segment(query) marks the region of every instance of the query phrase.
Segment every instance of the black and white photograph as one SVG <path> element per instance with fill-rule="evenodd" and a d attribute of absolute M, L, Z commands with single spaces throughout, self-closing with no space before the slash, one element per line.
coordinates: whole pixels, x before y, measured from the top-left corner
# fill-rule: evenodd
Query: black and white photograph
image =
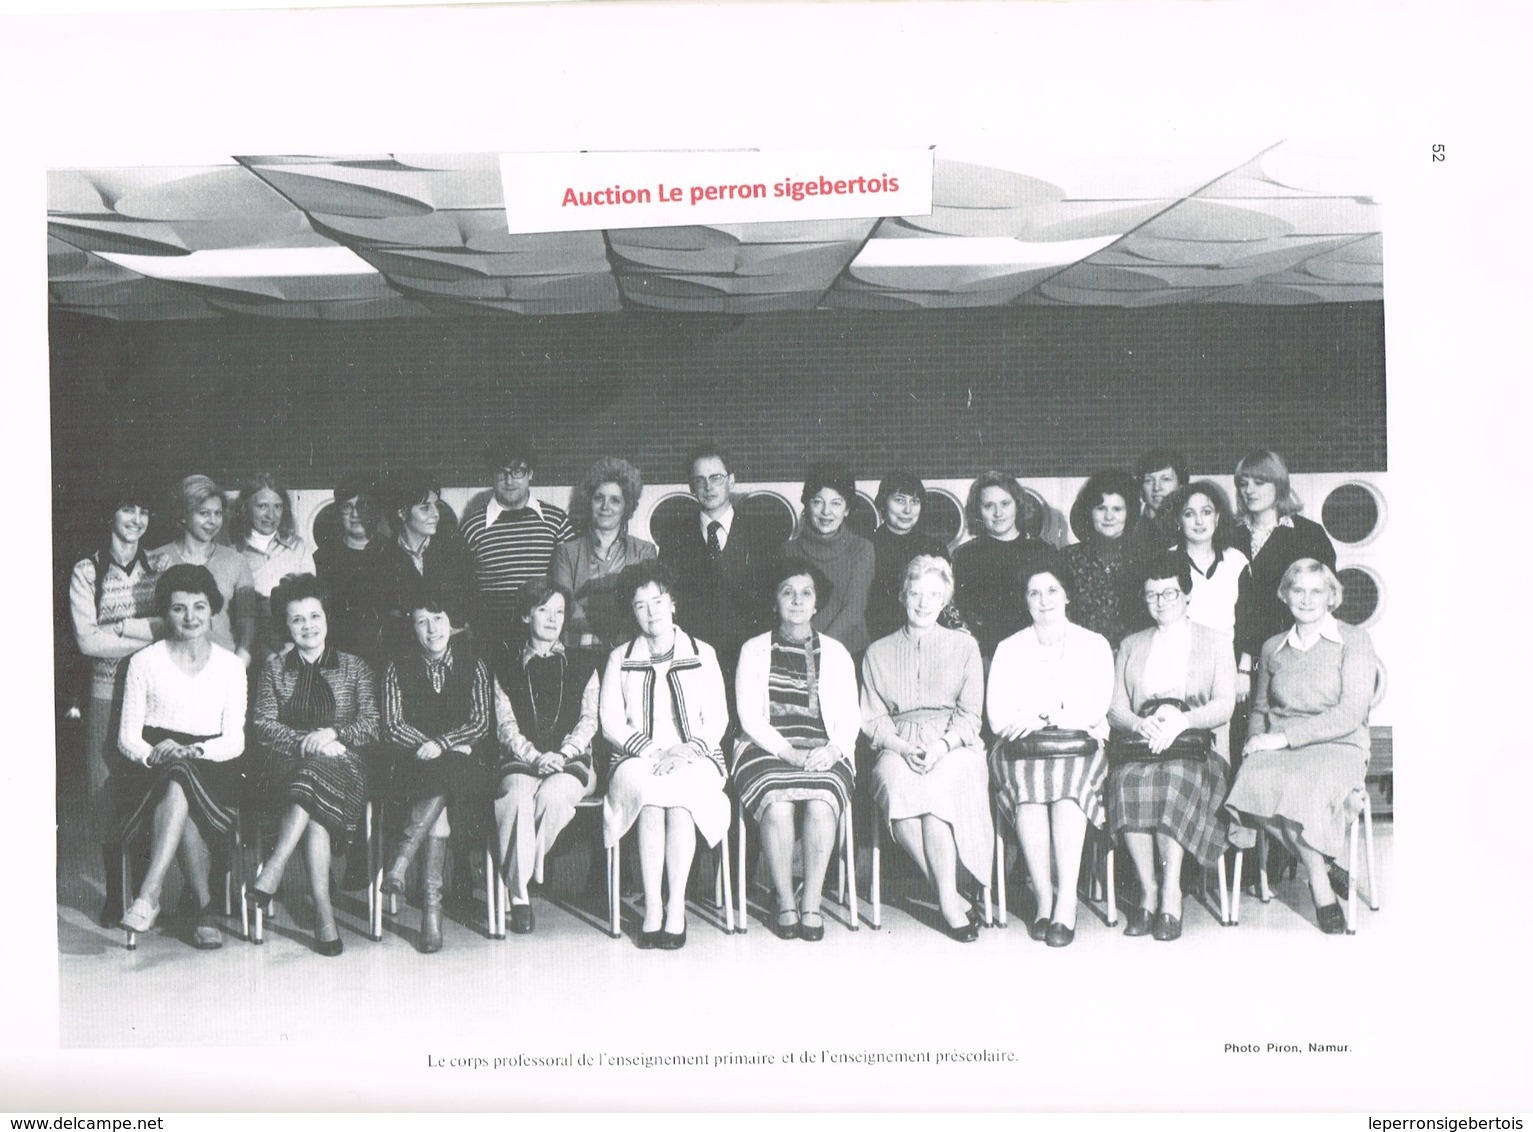
<path fill-rule="evenodd" d="M 111 28 L 155 31 L 192 77 L 159 76 L 120 132 L 47 114 L 20 159 L 30 190 L 6 204 L 35 254 L 9 273 L 27 343 L 14 434 L 34 533 L 16 648 L 26 765 L 9 778 L 29 817 L 4 840 L 26 914 L 13 970 L 43 1035 L 16 1048 L 34 1083 L 0 1096 L 15 1111 L 905 1110 L 1514 1113 L 1527 1040 L 1491 1022 L 1526 995 L 1506 959 L 1525 916 L 1505 868 L 1519 824 L 1493 807 L 1525 786 L 1499 722 L 1454 690 L 1492 697 L 1520 602 L 1489 596 L 1517 551 L 1445 500 L 1496 497 L 1526 394 L 1489 373 L 1444 370 L 1454 344 L 1434 339 L 1421 184 L 1459 156 L 1453 133 L 1381 128 L 1362 71 L 1387 77 L 1420 24 L 1331 90 L 1273 5 L 1155 5 L 549 6 L 57 18 L 99 59 Z M 816 110 L 799 83 L 858 34 L 867 48 Z M 259 74 L 284 54 L 291 74 L 316 64 L 314 91 Z M 1361 50 L 1364 19 L 1336 19 L 1338 56 Z M 495 36 L 525 73 L 489 81 Z M 228 91 L 206 53 L 235 32 Z M 1475 225 L 1463 186 L 1434 222 Z M 1207 82 L 1151 76 L 1205 55 Z M 1020 73 L 985 30 L 1014 36 Z M 1495 578 L 1466 573 L 1483 543 Z"/>

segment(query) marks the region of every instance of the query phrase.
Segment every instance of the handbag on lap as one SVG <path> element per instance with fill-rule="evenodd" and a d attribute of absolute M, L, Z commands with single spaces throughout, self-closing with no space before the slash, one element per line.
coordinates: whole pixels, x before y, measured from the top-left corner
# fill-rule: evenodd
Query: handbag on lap
<path fill-rule="evenodd" d="M 1152 752 L 1147 739 L 1135 733 L 1115 733 L 1108 743 L 1108 756 L 1113 763 L 1132 762 L 1152 762 L 1173 759 L 1187 759 L 1206 760 L 1214 753 L 1214 738 L 1212 732 L 1204 729 L 1187 728 L 1164 750 L 1158 753 Z M 1145 704 L 1140 717 L 1152 715 L 1159 707 L 1169 705 L 1185 713 L 1191 709 L 1180 699 L 1162 698 L 1152 700 Z"/>
<path fill-rule="evenodd" d="M 1020 738 L 1002 742 L 1000 752 L 1002 757 L 1010 761 L 1026 759 L 1079 757 L 1094 754 L 1099 742 L 1088 731 L 1051 726 L 1036 730 Z"/>

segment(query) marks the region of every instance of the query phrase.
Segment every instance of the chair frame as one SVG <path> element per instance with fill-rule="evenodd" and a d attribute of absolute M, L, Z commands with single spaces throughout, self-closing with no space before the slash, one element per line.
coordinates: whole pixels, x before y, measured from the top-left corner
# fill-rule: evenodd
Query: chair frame
<path fill-rule="evenodd" d="M 1348 890 L 1345 906 L 1346 934 L 1355 936 L 1358 923 L 1357 895 L 1358 849 L 1358 828 L 1362 827 L 1368 881 L 1364 901 L 1372 911 L 1380 910 L 1379 884 L 1374 843 L 1371 804 L 1365 785 L 1362 789 L 1360 809 L 1348 820 L 1347 833 L 1349 849 Z M 1258 898 L 1262 904 L 1270 903 L 1272 897 L 1267 868 L 1268 845 L 1264 831 L 1258 830 L 1257 836 Z M 1245 851 L 1241 849 L 1236 856 L 1230 890 L 1231 925 L 1238 924 L 1243 860 Z"/>
<path fill-rule="evenodd" d="M 245 894 L 248 883 L 243 860 L 242 822 L 247 808 L 236 805 L 227 844 L 228 866 L 223 876 L 224 916 L 232 919 L 236 880 L 238 885 L 238 901 L 241 918 L 241 938 L 250 939 L 251 930 Z M 128 839 L 124 838 L 120 855 L 120 888 L 123 909 L 127 909 L 132 899 L 131 855 L 128 851 Z M 139 932 L 124 926 L 125 950 L 136 952 Z"/>
<path fill-rule="evenodd" d="M 838 838 L 841 854 L 838 882 L 838 902 L 846 908 L 848 915 L 848 931 L 860 930 L 855 864 L 855 850 L 852 826 L 852 805 L 849 799 L 842 811 L 838 825 Z M 737 817 L 738 906 L 736 931 L 744 935 L 748 929 L 747 825 L 750 820 L 742 804 Z"/>
<path fill-rule="evenodd" d="M 881 863 L 881 847 L 887 825 L 887 820 L 880 821 L 875 814 L 875 825 L 872 837 L 870 893 L 871 915 L 870 926 L 875 930 L 881 930 L 882 924 Z M 992 917 L 991 878 L 980 878 L 983 904 L 983 926 L 988 927 L 994 926 L 998 922 Z M 1005 926 L 1003 909 L 1000 926 Z"/>
<path fill-rule="evenodd" d="M 1088 820 L 1086 841 L 1082 850 L 1083 865 L 1088 851 L 1092 853 L 1093 860 L 1087 873 L 1089 884 L 1086 902 L 1108 927 L 1116 927 L 1119 921 L 1116 902 L 1115 843 L 1109 834 L 1095 834 L 1095 829 Z M 992 792 L 993 818 L 996 839 L 995 856 L 995 872 L 998 910 L 997 923 L 1000 928 L 1007 928 L 1006 885 L 1005 828 L 1009 825 L 1015 833 L 1014 815 L 1005 814 L 1000 794 Z M 1105 884 L 1098 876 L 1095 862 L 1097 837 L 1105 844 L 1104 864 Z M 1097 908 L 1096 901 L 1101 901 L 1105 907 Z M 1018 832 L 1019 857 L 1021 855 L 1020 836 Z"/>
<path fill-rule="evenodd" d="M 381 824 L 378 819 L 379 802 L 370 798 L 365 803 L 362 817 L 363 825 L 363 848 L 367 858 L 369 882 L 366 887 L 368 927 L 368 938 L 374 942 L 382 941 L 382 865 Z M 264 945 L 264 926 L 265 914 L 259 906 L 251 913 L 243 898 L 248 884 L 241 884 L 242 919 L 246 922 L 246 938 L 254 945 Z M 254 875 L 258 878 L 264 866 L 264 841 L 257 814 L 251 818 L 254 825 L 252 843 L 256 861 Z"/>

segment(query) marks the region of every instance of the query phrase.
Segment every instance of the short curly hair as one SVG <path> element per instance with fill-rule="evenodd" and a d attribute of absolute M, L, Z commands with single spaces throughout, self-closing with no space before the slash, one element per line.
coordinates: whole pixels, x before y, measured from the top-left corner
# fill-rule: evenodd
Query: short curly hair
<path fill-rule="evenodd" d="M 943 582 L 946 589 L 944 604 L 951 603 L 955 586 L 951 563 L 946 558 L 936 555 L 916 555 L 908 563 L 901 583 L 900 598 L 902 602 L 907 598 L 911 584 L 923 577 L 934 576 Z"/>
<path fill-rule="evenodd" d="M 591 464 L 571 491 L 569 511 L 570 522 L 577 531 L 586 532 L 592 527 L 592 500 L 598 488 L 607 483 L 616 483 L 623 493 L 624 505 L 622 528 L 624 532 L 636 511 L 643 486 L 641 473 L 635 465 L 619 457 L 602 456 Z"/>
<path fill-rule="evenodd" d="M 1094 529 L 1091 512 L 1109 495 L 1118 495 L 1123 499 L 1126 511 L 1125 535 L 1129 532 L 1137 521 L 1139 487 L 1128 473 L 1118 468 L 1092 474 L 1077 494 L 1070 511 L 1070 526 L 1077 539 L 1085 541 Z"/>
<path fill-rule="evenodd" d="M 184 563 L 171 566 L 157 580 L 155 592 L 155 610 L 160 617 L 167 617 L 172 597 L 176 593 L 200 593 L 207 598 L 212 614 L 217 615 L 224 608 L 225 600 L 214 577 L 206 566 Z"/>
<path fill-rule="evenodd" d="M 630 607 L 637 591 L 647 585 L 655 585 L 664 593 L 674 594 L 676 584 L 673 572 L 661 559 L 654 558 L 627 566 L 618 576 L 617 595 Z"/>

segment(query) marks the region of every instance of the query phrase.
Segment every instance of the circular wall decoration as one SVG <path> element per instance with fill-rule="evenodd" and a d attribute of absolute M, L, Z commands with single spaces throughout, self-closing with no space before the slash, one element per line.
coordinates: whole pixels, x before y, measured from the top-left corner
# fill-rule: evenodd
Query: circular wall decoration
<path fill-rule="evenodd" d="M 1344 596 L 1341 606 L 1334 612 L 1338 619 L 1354 626 L 1364 626 L 1376 617 L 1382 606 L 1382 588 L 1379 578 L 1370 570 L 1363 567 L 1348 567 L 1338 571 L 1337 575 L 1344 588 Z"/>
<path fill-rule="evenodd" d="M 1382 500 L 1375 488 L 1361 482 L 1353 481 L 1338 486 L 1328 493 L 1321 507 L 1321 522 L 1333 539 L 1348 545 L 1359 545 L 1374 537 L 1382 527 L 1383 511 Z"/>
<path fill-rule="evenodd" d="M 872 501 L 859 491 L 853 500 L 851 510 L 846 521 L 847 529 L 865 538 L 870 538 L 879 524 L 879 517 Z"/>
<path fill-rule="evenodd" d="M 964 527 L 962 504 L 952 495 L 944 489 L 933 489 L 928 491 L 921 518 L 922 527 L 928 532 L 940 538 L 951 547 L 961 535 Z"/>

